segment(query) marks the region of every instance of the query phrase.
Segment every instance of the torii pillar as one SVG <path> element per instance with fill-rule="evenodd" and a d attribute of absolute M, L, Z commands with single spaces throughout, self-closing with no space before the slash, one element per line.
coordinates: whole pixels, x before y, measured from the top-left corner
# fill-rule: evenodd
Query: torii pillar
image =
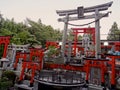
<path fill-rule="evenodd" d="M 3 44 L 4 44 L 4 47 L 3 56 L 1 57 L 6 58 L 7 53 L 7 49 L 10 42 L 10 36 L 0 36 L 0 45 Z"/>

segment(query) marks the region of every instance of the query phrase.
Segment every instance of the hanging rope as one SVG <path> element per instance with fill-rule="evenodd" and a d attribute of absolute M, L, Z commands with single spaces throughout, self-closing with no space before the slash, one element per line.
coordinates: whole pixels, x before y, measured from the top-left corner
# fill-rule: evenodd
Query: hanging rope
<path fill-rule="evenodd" d="M 84 26 L 89 25 L 93 23 L 98 21 L 110 13 L 112 12 L 109 12 L 107 13 L 101 17 L 91 22 L 85 24 L 79 25 L 68 23 L 68 25 L 75 26 Z"/>

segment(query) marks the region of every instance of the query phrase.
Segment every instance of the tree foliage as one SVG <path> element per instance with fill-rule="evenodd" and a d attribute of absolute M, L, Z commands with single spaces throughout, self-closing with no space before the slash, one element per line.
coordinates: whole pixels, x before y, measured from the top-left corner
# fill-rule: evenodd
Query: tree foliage
<path fill-rule="evenodd" d="M 118 26 L 116 22 L 114 22 L 110 30 L 109 31 L 107 38 L 109 40 L 120 40 L 120 28 L 119 30 Z"/>
<path fill-rule="evenodd" d="M 53 29 L 53 27 L 49 25 L 47 26 L 41 23 L 40 21 L 36 22 L 33 21 L 29 19 L 27 19 L 27 21 L 30 26 L 30 31 L 29 29 L 30 34 L 34 35 L 35 36 L 37 41 L 40 41 L 42 45 L 47 41 L 45 40 L 58 41 L 56 40 L 61 40 L 61 38 L 62 34 L 61 34 L 60 30 Z"/>
<path fill-rule="evenodd" d="M 3 18 L 1 14 L 0 15 L 0 36 L 8 36 L 8 35 L 12 36 L 11 43 L 18 44 L 32 44 L 30 45 L 38 44 L 45 45 L 45 42 L 48 40 L 56 41 L 61 40 L 62 36 L 61 38 L 62 34 L 59 29 L 54 29 L 52 26 L 48 25 L 42 24 L 40 19 L 36 22 L 31 20 L 27 18 L 25 21 L 27 23 L 19 22 L 21 23 L 17 23 L 13 20 L 15 19 L 7 19 Z"/>

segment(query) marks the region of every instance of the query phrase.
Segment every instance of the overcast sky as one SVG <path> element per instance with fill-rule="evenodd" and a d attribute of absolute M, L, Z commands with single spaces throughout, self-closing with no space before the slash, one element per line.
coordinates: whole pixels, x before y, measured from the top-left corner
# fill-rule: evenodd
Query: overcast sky
<path fill-rule="evenodd" d="M 79 6 L 81 6 L 88 7 L 97 5 L 105 3 L 112 1 L 112 0 L 0 0 L 0 10 L 3 15 L 4 18 L 9 18 L 7 19 L 15 18 L 13 19 L 17 22 L 25 22 L 23 21 L 27 18 L 31 18 L 29 19 L 36 21 L 40 18 L 44 24 L 54 26 L 52 27 L 56 29 L 58 28 L 62 29 L 64 28 L 64 24 L 62 22 L 58 22 L 57 19 L 60 18 L 56 13 L 56 10 L 62 10 L 75 9 Z M 119 27 L 120 27 L 120 0 L 113 0 L 113 5 L 110 7 L 108 11 L 112 11 L 112 13 L 107 18 L 103 18 L 100 23 L 101 27 L 101 34 L 105 34 L 108 33 L 109 29 L 110 29 L 112 24 L 116 21 Z M 81 24 L 92 21 L 90 20 L 84 21 L 80 21 L 80 20 L 76 22 L 70 22 L 73 23 Z M 71 26 L 68 27 L 71 28 Z M 95 25 L 90 25 L 93 26 Z M 86 27 L 88 27 L 87 25 Z"/>

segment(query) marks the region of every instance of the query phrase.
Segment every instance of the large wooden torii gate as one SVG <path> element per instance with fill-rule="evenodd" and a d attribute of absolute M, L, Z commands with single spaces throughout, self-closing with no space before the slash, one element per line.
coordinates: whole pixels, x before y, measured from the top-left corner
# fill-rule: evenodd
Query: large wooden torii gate
<path fill-rule="evenodd" d="M 67 22 L 77 20 L 91 19 L 95 19 L 95 32 L 96 30 L 95 35 L 96 40 L 95 38 L 96 43 L 95 48 L 96 53 L 95 55 L 97 59 L 99 56 L 98 54 L 101 53 L 100 38 L 100 20 L 102 17 L 106 17 L 108 16 L 110 12 L 104 13 L 100 13 L 100 11 L 104 11 L 109 9 L 108 8 L 112 5 L 113 2 L 108 2 L 110 3 L 107 3 L 95 6 L 89 7 L 84 8 L 83 6 L 81 7 L 76 8 L 78 9 L 68 10 L 57 10 L 56 13 L 60 16 L 64 16 L 63 18 L 59 18 L 58 21 L 63 22 L 64 22 L 64 29 L 63 33 L 62 44 L 61 51 L 64 52 L 65 52 L 65 47 L 67 36 L 67 31 L 69 23 Z M 77 17 L 70 17 L 70 15 L 77 15 Z M 89 13 L 93 12 L 94 12 L 94 14 L 88 15 L 88 12 Z M 64 53 L 62 53 L 63 55 L 64 57 Z M 86 13 L 87 13 L 87 15 L 85 15 Z"/>

